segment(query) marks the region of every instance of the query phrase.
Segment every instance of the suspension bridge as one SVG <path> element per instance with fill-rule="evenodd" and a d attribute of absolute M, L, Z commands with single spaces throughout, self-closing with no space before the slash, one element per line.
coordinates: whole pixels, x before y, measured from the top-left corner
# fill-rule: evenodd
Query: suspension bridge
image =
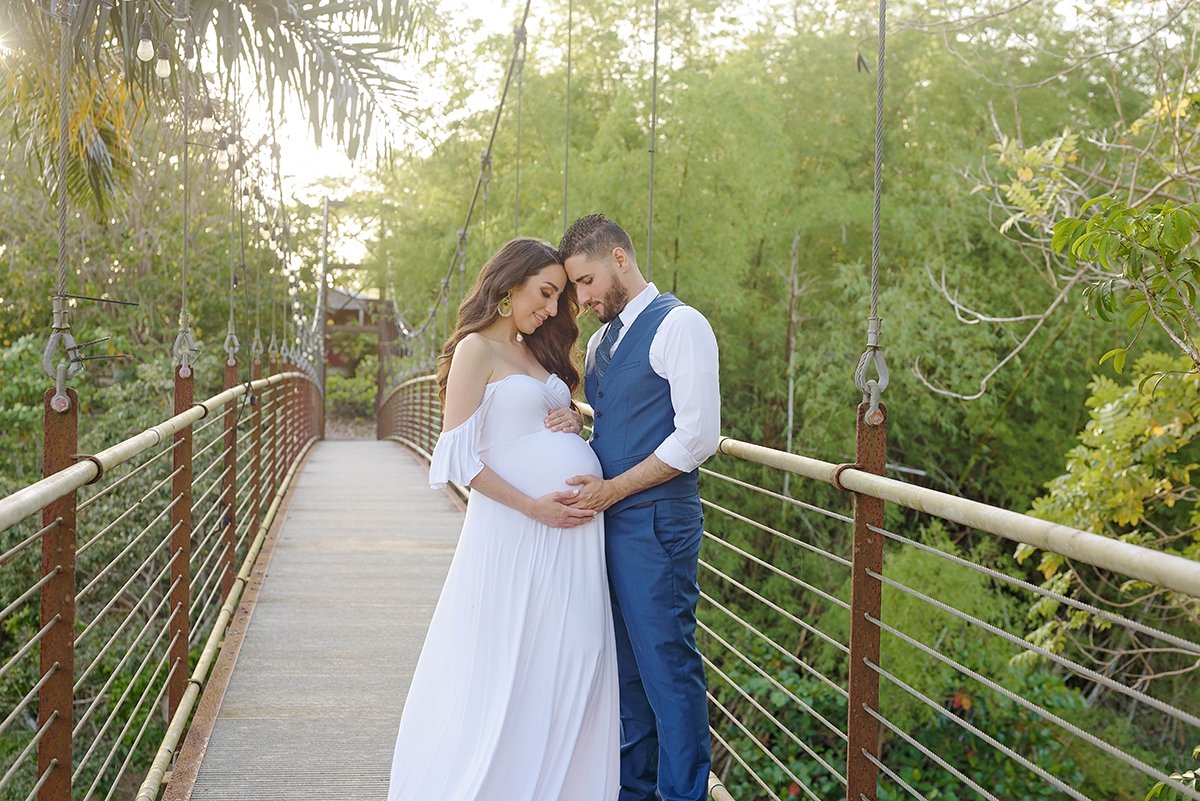
<path fill-rule="evenodd" d="M 421 374 L 394 387 L 379 408 L 377 441 L 320 440 L 323 411 L 318 381 L 293 365 L 270 363 L 266 373 L 193 404 L 188 377 L 177 376 L 179 414 L 95 454 L 76 453 L 75 414 L 53 410 L 54 390 L 46 391 L 46 478 L 0 500 L 0 529 L 13 544 L 0 557 L 0 570 L 34 580 L 5 602 L 0 620 L 37 613 L 42 625 L 0 668 L 0 677 L 22 670 L 30 685 L 0 724 L 0 732 L 21 725 L 36 707 L 38 721 L 21 752 L 6 756 L 0 790 L 31 799 L 128 797 L 137 778 L 137 799 L 382 798 L 404 694 L 461 524 L 461 496 L 426 490 L 425 464 L 439 431 L 440 411 L 433 377 Z M 884 503 L 905 510 L 908 520 L 934 520 L 1044 550 L 1165 591 L 1200 597 L 1200 564 L 886 477 L 884 427 L 866 425 L 862 404 L 857 462 L 837 465 L 728 438 L 703 474 L 702 492 L 708 520 L 701 560 L 700 640 L 709 676 L 714 765 L 710 797 L 723 801 L 730 775 L 754 783 L 751 798 L 841 798 L 926 797 L 887 762 L 884 739 L 909 744 L 961 785 L 961 797 L 1008 798 L 975 778 L 968 753 L 938 753 L 889 717 L 887 687 L 897 688 L 1047 785 L 1050 797 L 1089 798 L 1020 748 L 1012 731 L 992 731 L 945 700 L 942 686 L 896 675 L 880 655 L 884 638 L 905 642 L 927 658 L 931 675 L 946 666 L 976 693 L 1020 706 L 1030 725 L 1045 726 L 1154 781 L 1172 781 L 1168 773 L 1006 685 L 1010 676 L 983 674 L 891 623 L 885 598 L 905 597 L 958 624 L 959 635 L 995 640 L 1013 654 L 1035 653 L 1082 680 L 1126 697 L 1140 719 L 1197 731 L 1197 715 L 1036 645 L 939 598 L 939 585 L 912 586 L 890 575 L 888 565 L 911 550 L 944 563 L 944 571 L 973 571 L 1033 601 L 1043 599 L 1197 658 L 1200 644 L 981 565 L 882 523 Z M 841 565 L 853 586 L 849 600 L 780 569 L 782 551 Z M 850 552 L 829 551 L 804 535 L 813 516 L 853 530 Z M 780 506 L 769 516 L 725 505 L 725 488 L 738 487 Z M 816 626 L 836 608 L 849 616 L 848 638 Z M 818 680 L 826 697 L 801 696 L 786 674 Z M 832 672 L 815 655 L 831 649 L 845 657 Z M 807 501 L 832 486 L 837 503 Z M 776 490 L 784 473 L 795 481 L 788 495 Z M 776 621 L 771 636 L 760 629 L 764 615 Z M 792 730 L 806 716 L 808 739 Z M 98 609 L 90 619 L 76 618 L 82 608 Z M 1184 798 L 1196 792 L 1173 781 Z"/>
<path fill-rule="evenodd" d="M 526 42 L 523 22 L 516 34 L 497 115 L 453 256 L 428 315 L 412 328 L 376 319 L 401 331 L 403 359 L 377 405 L 375 441 L 326 440 L 324 275 L 311 322 L 302 315 L 294 283 L 286 299 L 297 312 L 289 338 L 263 346 L 256 326 L 249 358 L 240 359 L 234 321 L 233 223 L 230 228 L 230 316 L 222 392 L 197 401 L 194 340 L 188 322 L 186 235 L 171 417 L 92 453 L 80 452 L 80 400 L 67 381 L 83 366 L 67 322 L 65 246 L 60 252 L 43 419 L 43 478 L 0 498 L 0 681 L 20 692 L 0 706 L 0 730 L 20 743 L 0 756 L 0 798 L 52 801 L 79 799 L 382 799 L 403 699 L 461 524 L 468 489 L 427 490 L 425 469 L 442 424 L 432 361 L 451 324 L 448 307 L 466 270 L 466 236 L 478 201 L 486 203 L 493 142 L 514 77 L 519 99 Z M 715 801 L 777 799 L 1017 798 L 1007 784 L 981 769 L 983 751 L 1043 797 L 1103 801 L 1055 752 L 1090 753 L 1111 772 L 1197 800 L 1200 793 L 1171 770 L 1171 755 L 1131 751 L 1114 732 L 1089 726 L 1087 715 L 1026 690 L 1002 664 L 955 659 L 946 638 L 970 641 L 1010 662 L 1042 659 L 1069 683 L 1121 699 L 1129 721 L 1188 743 L 1200 742 L 1200 715 L 1149 687 L 1015 633 L 979 609 L 961 609 L 944 585 L 968 582 L 999 588 L 1021 608 L 1040 604 L 1075 628 L 1119 629 L 1133 649 L 1169 654 L 1181 672 L 1200 660 L 1200 638 L 1150 626 L 1139 613 L 1003 572 L 922 533 L 942 526 L 1002 549 L 1035 548 L 1153 595 L 1200 600 L 1200 563 L 1058 524 L 889 476 L 878 297 L 885 7 L 881 2 L 876 116 L 875 213 L 867 345 L 858 369 L 857 449 L 840 465 L 728 436 L 701 473 L 706 537 L 700 560 L 699 642 L 708 674 L 713 766 L 708 792 Z M 845 580 L 818 587 L 799 568 L 815 559 L 832 566 Z M 656 107 L 652 101 L 648 238 L 652 236 Z M 567 222 L 570 95 L 568 66 L 563 218 Z M 65 158 L 59 157 L 60 238 L 66 236 Z M 1006 729 L 976 711 L 989 705 L 1011 707 Z M 941 635 L 926 638 L 912 626 L 917 616 L 938 621 Z M 887 660 L 899 645 L 907 650 L 903 669 Z M 913 706 L 931 723 L 913 726 Z M 289 260 L 286 223 L 278 232 Z M 52 364 L 60 345 L 69 357 Z"/>

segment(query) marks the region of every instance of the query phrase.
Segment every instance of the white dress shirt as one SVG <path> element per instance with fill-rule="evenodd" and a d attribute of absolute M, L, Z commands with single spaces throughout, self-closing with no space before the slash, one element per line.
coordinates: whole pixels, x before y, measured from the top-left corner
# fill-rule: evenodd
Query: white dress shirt
<path fill-rule="evenodd" d="M 700 312 L 688 306 L 680 306 L 668 311 L 656 332 L 649 347 L 649 364 L 653 372 L 669 382 L 675 428 L 653 453 L 664 463 L 684 473 L 694 470 L 717 451 L 720 434 L 720 402 L 717 343 L 710 324 Z M 629 301 L 619 316 L 623 324 L 610 355 L 617 352 L 626 333 L 641 312 L 661 293 L 651 282 L 643 291 Z M 608 326 L 602 326 L 588 341 L 585 372 L 590 372 L 598 345 Z"/>

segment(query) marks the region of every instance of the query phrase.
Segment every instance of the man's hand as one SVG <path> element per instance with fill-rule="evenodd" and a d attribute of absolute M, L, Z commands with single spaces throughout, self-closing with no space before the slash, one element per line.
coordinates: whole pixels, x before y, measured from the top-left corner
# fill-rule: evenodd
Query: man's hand
<path fill-rule="evenodd" d="M 567 407 L 550 412 L 545 418 L 544 423 L 546 428 L 552 431 L 560 431 L 577 434 L 583 430 L 583 418 L 580 413 Z"/>
<path fill-rule="evenodd" d="M 591 521 L 597 512 L 593 510 L 567 505 L 578 495 L 576 490 L 550 493 L 534 500 L 525 511 L 527 515 L 552 528 L 572 528 Z"/>
<path fill-rule="evenodd" d="M 600 512 L 605 510 L 624 497 L 617 491 L 612 482 L 593 475 L 578 475 L 567 480 L 566 484 L 578 487 L 577 492 L 573 499 L 568 501 L 572 507 Z"/>

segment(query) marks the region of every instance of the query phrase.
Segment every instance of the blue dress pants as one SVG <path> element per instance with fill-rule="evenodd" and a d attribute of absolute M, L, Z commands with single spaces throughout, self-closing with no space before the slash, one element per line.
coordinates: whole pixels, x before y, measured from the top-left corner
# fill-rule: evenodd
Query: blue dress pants
<path fill-rule="evenodd" d="M 606 551 L 615 628 L 620 690 L 621 744 L 621 801 L 705 801 L 711 761 L 704 668 L 695 644 L 696 606 L 698 598 L 697 563 L 703 531 L 703 513 L 698 496 L 651 501 L 606 515 Z"/>

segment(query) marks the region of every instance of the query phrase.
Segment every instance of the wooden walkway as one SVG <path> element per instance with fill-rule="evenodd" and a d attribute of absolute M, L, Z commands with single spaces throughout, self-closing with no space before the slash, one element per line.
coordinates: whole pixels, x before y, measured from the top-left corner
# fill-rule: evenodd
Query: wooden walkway
<path fill-rule="evenodd" d="M 285 801 L 384 800 L 402 703 L 461 527 L 462 514 L 445 494 L 428 489 L 425 467 L 399 445 L 386 441 L 326 441 L 317 443 L 292 490 L 291 501 L 190 797 L 207 801 Z"/>

